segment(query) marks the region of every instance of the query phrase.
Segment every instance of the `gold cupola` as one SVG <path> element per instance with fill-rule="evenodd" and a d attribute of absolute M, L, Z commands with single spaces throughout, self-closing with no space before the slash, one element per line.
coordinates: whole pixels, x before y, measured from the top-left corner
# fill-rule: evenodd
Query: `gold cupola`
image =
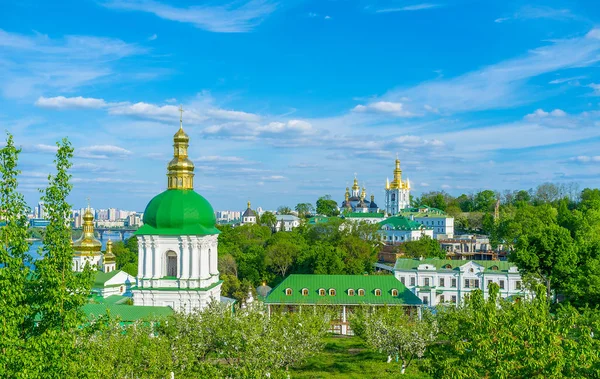
<path fill-rule="evenodd" d="M 180 105 L 180 128 L 174 136 L 174 156 L 168 165 L 168 189 L 193 190 L 194 164 L 188 157 L 189 137 L 184 131 L 182 125 L 182 117 L 183 109 Z"/>
<path fill-rule="evenodd" d="M 349 189 L 350 188 L 346 187 L 345 198 L 345 202 L 348 203 L 349 201 L 350 194 Z"/>
<path fill-rule="evenodd" d="M 400 167 L 400 160 L 397 158 L 395 161 L 394 177 L 390 187 L 393 189 L 401 189 L 402 187 L 402 178 L 401 180 L 402 175 L 402 171 Z"/>
<path fill-rule="evenodd" d="M 112 252 L 112 241 L 110 238 L 107 242 L 106 249 L 106 251 L 104 255 L 104 259 L 103 260 L 105 264 L 115 263 L 116 259 L 115 255 Z"/>
<path fill-rule="evenodd" d="M 360 189 L 360 187 L 359 187 L 357 178 L 355 176 L 354 181 L 352 188 L 353 191 L 359 191 Z"/>
<path fill-rule="evenodd" d="M 88 256 L 99 255 L 101 250 L 102 246 L 101 242 L 95 238 L 94 233 L 94 216 L 88 204 L 88 207 L 85 212 L 83 216 L 83 232 L 80 238 L 73 243 L 74 255 L 84 256 Z"/>

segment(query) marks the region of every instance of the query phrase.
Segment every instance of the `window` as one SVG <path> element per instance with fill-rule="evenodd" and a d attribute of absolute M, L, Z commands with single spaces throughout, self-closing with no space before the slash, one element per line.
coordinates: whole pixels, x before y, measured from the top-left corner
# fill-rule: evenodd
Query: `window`
<path fill-rule="evenodd" d="M 335 289 L 329 289 L 329 295 L 331 296 L 335 296 L 336 294 L 336 293 Z"/>
<path fill-rule="evenodd" d="M 381 290 L 379 289 L 375 289 L 374 293 L 376 297 L 377 296 L 381 296 Z"/>
<path fill-rule="evenodd" d="M 473 273 L 474 271 L 473 267 L 472 269 L 471 267 L 469 270 L 470 273 Z"/>
<path fill-rule="evenodd" d="M 488 278 L 487 283 L 487 288 L 490 288 L 488 287 L 492 284 L 492 280 L 489 280 Z"/>
<path fill-rule="evenodd" d="M 479 280 L 477 279 L 465 279 L 465 283 L 464 287 L 467 288 L 479 288 Z"/>
<path fill-rule="evenodd" d="M 522 282 L 520 281 L 516 281 L 515 284 L 515 289 L 520 290 L 522 289 Z"/>
<path fill-rule="evenodd" d="M 451 296 L 451 302 L 455 304 L 457 303 L 457 297 L 455 296 Z"/>
<path fill-rule="evenodd" d="M 404 285 L 406 284 L 405 281 L 405 277 L 404 276 L 400 278 L 401 283 Z"/>
<path fill-rule="evenodd" d="M 497 265 L 495 265 L 491 267 L 491 270 L 497 271 L 499 269 Z"/>
<path fill-rule="evenodd" d="M 415 286 L 416 284 L 415 285 L 416 280 L 415 277 L 411 277 L 410 280 L 410 284 L 411 286 Z"/>
<path fill-rule="evenodd" d="M 429 286 L 430 284 L 430 279 L 428 278 L 424 278 L 424 284 L 425 286 Z"/>
<path fill-rule="evenodd" d="M 423 296 L 423 303 L 424 305 L 428 305 L 429 304 L 429 300 L 428 296 Z"/>
<path fill-rule="evenodd" d="M 355 294 L 355 293 L 354 289 L 349 289 L 348 291 L 348 295 L 350 296 L 354 296 Z"/>
<path fill-rule="evenodd" d="M 440 295 L 440 303 L 444 303 L 445 302 L 445 298 L 444 295 Z"/>
<path fill-rule="evenodd" d="M 364 289 L 359 289 L 358 292 L 358 296 L 364 296 Z"/>
<path fill-rule="evenodd" d="M 452 278 L 451 281 L 451 287 L 455 288 L 457 286 L 457 282 L 456 278 Z"/>
<path fill-rule="evenodd" d="M 173 276 L 173 277 L 177 276 L 177 255 L 174 251 L 170 251 L 166 253 L 167 259 L 167 269 L 166 276 Z"/>
<path fill-rule="evenodd" d="M 286 291 L 285 289 L 286 296 L 291 296 L 292 294 L 292 289 L 290 288 L 286 288 Z"/>
<path fill-rule="evenodd" d="M 319 295 L 321 296 L 325 296 L 326 294 L 326 293 L 325 289 L 319 289 Z"/>
<path fill-rule="evenodd" d="M 441 287 L 445 287 L 445 278 L 441 277 L 443 278 L 439 278 L 439 284 Z"/>
<path fill-rule="evenodd" d="M 120 286 L 120 288 L 119 292 L 122 294 L 124 291 L 124 286 Z"/>
<path fill-rule="evenodd" d="M 309 294 L 309 290 L 307 288 L 303 288 L 305 289 L 302 289 L 302 294 L 303 296 L 307 296 Z"/>
<path fill-rule="evenodd" d="M 398 290 L 396 289 L 392 289 L 391 291 L 391 295 L 394 297 L 398 296 Z"/>
<path fill-rule="evenodd" d="M 449 264 L 447 264 L 443 267 L 446 269 L 452 269 L 452 266 Z"/>
<path fill-rule="evenodd" d="M 500 289 L 504 289 L 505 287 L 504 280 L 500 280 L 499 283 Z"/>

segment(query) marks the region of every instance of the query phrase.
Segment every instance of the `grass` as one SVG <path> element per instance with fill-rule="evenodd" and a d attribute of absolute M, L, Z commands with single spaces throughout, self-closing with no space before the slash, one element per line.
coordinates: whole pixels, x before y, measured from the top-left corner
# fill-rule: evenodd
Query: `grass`
<path fill-rule="evenodd" d="M 415 361 L 407 368 L 405 376 L 400 374 L 401 364 L 396 362 L 386 363 L 386 356 L 368 348 L 360 338 L 354 337 L 332 335 L 325 338 L 325 345 L 324 350 L 308 360 L 305 364 L 292 370 L 291 378 L 362 378 L 376 378 L 380 379 L 391 378 L 399 378 L 416 379 L 429 378 L 429 376 L 419 371 Z"/>

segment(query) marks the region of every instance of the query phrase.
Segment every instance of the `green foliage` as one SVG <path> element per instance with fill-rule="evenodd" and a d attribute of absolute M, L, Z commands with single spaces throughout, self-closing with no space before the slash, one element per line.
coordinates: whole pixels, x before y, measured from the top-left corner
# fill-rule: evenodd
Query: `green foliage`
<path fill-rule="evenodd" d="M 332 200 L 330 195 L 326 195 L 319 198 L 316 203 L 316 214 L 322 215 L 330 217 L 337 216 L 339 213 L 337 202 L 334 200 Z"/>
<path fill-rule="evenodd" d="M 445 259 L 446 255 L 442 249 L 439 241 L 428 236 L 424 235 L 419 240 L 406 242 L 398 246 L 398 252 L 403 253 L 405 257 L 417 258 L 421 257 L 426 258 L 436 258 Z"/>
<path fill-rule="evenodd" d="M 290 215 L 292 214 L 292 210 L 290 207 L 286 206 L 281 206 L 277 208 L 277 213 L 281 215 Z"/>
<path fill-rule="evenodd" d="M 117 268 L 126 272 L 133 276 L 137 276 L 138 268 L 138 251 L 137 238 L 133 236 L 124 241 L 117 241 L 113 243 L 112 251 L 115 256 L 116 264 Z"/>
<path fill-rule="evenodd" d="M 304 218 L 314 213 L 315 210 L 312 204 L 308 203 L 300 203 L 296 205 L 295 210 L 298 214 L 299 219 L 300 218 Z"/>
<path fill-rule="evenodd" d="M 260 225 L 266 226 L 270 228 L 272 230 L 274 230 L 277 222 L 277 220 L 276 216 L 272 212 L 266 211 L 260 217 L 259 221 Z"/>
<path fill-rule="evenodd" d="M 0 183 L 0 219 L 6 222 L 6 226 L 0 227 L 0 373 L 0 377 L 24 377 L 20 374 L 28 364 L 29 357 L 26 353 L 27 339 L 25 327 L 31 317 L 31 306 L 26 289 L 26 282 L 29 271 L 27 264 L 31 259 L 28 253 L 29 246 L 26 240 L 28 236 L 28 222 L 26 216 L 29 210 L 22 195 L 17 190 L 18 186 L 17 177 L 20 172 L 17 168 L 18 157 L 21 150 L 15 147 L 12 135 L 8 134 L 6 144 L 0 151 L 0 172 L 2 176 Z"/>

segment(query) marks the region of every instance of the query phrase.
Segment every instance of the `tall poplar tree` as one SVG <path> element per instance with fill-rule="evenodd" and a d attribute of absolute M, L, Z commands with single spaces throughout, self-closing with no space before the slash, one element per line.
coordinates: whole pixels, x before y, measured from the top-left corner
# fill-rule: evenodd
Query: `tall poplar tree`
<path fill-rule="evenodd" d="M 27 352 L 25 346 L 25 332 L 24 325 L 30 314 L 29 304 L 25 289 L 27 277 L 29 270 L 26 263 L 30 260 L 28 253 L 29 246 L 27 240 L 27 217 L 28 209 L 22 194 L 18 193 L 18 184 L 17 177 L 20 172 L 17 168 L 18 157 L 21 150 L 15 147 L 12 135 L 8 134 L 6 144 L 0 151 L 0 173 L 1 177 L 0 186 L 0 244 L 0 377 L 15 377 L 22 369 L 23 363 L 27 361 Z"/>
<path fill-rule="evenodd" d="M 54 162 L 56 166 L 56 172 L 48 177 L 49 183 L 42 196 L 49 221 L 43 241 L 42 259 L 36 262 L 35 276 L 32 282 L 32 299 L 31 303 L 35 310 L 36 320 L 32 330 L 34 337 L 32 348 L 36 350 L 36 355 L 40 360 L 37 365 L 42 371 L 45 378 L 62 378 L 70 376 L 69 370 L 72 365 L 72 360 L 75 355 L 75 334 L 84 321 L 84 317 L 81 308 L 85 303 L 90 292 L 92 271 L 87 264 L 83 272 L 78 273 L 72 272 L 72 259 L 73 251 L 69 218 L 71 210 L 67 198 L 72 188 L 70 182 L 71 176 L 68 171 L 72 164 L 73 150 L 72 145 L 66 138 L 57 143 L 58 148 Z"/>

